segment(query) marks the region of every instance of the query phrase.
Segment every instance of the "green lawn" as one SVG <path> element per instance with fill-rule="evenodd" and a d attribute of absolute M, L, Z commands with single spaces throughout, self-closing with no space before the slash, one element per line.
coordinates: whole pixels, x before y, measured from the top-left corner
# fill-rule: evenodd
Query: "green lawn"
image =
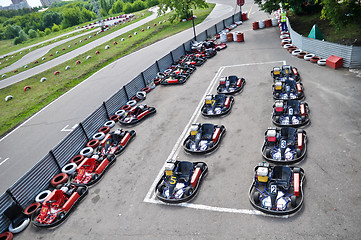
<path fill-rule="evenodd" d="M 95 72 L 123 56 L 133 52 L 160 40 L 189 28 L 193 25 L 191 21 L 170 23 L 169 21 L 163 22 L 169 18 L 170 14 L 166 14 L 140 27 L 120 36 L 66 62 L 44 72 L 0 90 L 0 107 L 1 111 L 0 120 L 0 136 L 6 133 L 54 100 L 90 76 Z M 215 5 L 209 3 L 209 9 L 195 10 L 194 13 L 198 18 L 194 21 L 197 24 L 203 21 L 211 11 Z M 11 100 L 5 103 L 4 99 L 8 94 L 15 97 Z M 31 89 L 25 92 L 23 90 L 25 86 L 31 86 Z M 48 80 L 43 83 L 39 81 L 43 76 Z M 67 65 L 71 66 L 71 70 L 64 70 Z M 55 76 L 54 71 L 60 71 L 60 75 Z M 105 50 L 105 45 L 110 45 L 110 49 Z M 95 55 L 96 50 L 99 50 L 101 54 Z M 85 59 L 89 55 L 93 56 L 89 60 Z M 81 61 L 81 64 L 75 64 L 77 60 Z M 119 41 L 121 38 L 125 38 L 124 42 Z M 133 34 L 131 38 L 127 38 L 129 34 Z M 119 44 L 112 45 L 115 40 Z M 139 34 L 133 35 L 134 31 Z M 157 23 L 162 20 L 162 24 Z M 148 30 L 147 26 L 152 26 Z M 140 31 L 144 28 L 144 32 Z"/>

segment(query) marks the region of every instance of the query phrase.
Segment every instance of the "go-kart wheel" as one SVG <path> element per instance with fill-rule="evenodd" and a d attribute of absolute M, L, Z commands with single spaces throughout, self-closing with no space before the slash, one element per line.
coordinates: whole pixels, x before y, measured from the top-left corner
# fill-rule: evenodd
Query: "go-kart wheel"
<path fill-rule="evenodd" d="M 254 192 L 253 195 L 253 199 L 255 203 L 259 203 L 260 201 L 260 193 L 258 192 Z"/>
<path fill-rule="evenodd" d="M 163 182 L 162 184 L 158 186 L 158 189 L 157 189 L 159 193 L 163 194 L 163 192 L 166 186 Z"/>
<path fill-rule="evenodd" d="M 275 117 L 275 122 L 278 123 L 280 122 L 280 117 L 278 116 Z"/>
<path fill-rule="evenodd" d="M 301 149 L 297 148 L 296 153 L 297 153 L 297 157 L 300 157 L 301 155 Z"/>
<path fill-rule="evenodd" d="M 74 173 L 70 174 L 70 178 L 73 180 L 77 177 L 78 173 L 75 171 Z"/>
<path fill-rule="evenodd" d="M 186 187 L 184 191 L 184 195 L 187 196 L 188 196 L 192 195 L 194 191 L 192 187 Z"/>
<path fill-rule="evenodd" d="M 300 173 L 300 168 L 296 167 L 294 167 L 293 170 L 294 173 Z"/>
<path fill-rule="evenodd" d="M 276 98 L 279 98 L 280 96 L 280 94 L 279 93 L 275 93 Z"/>
<path fill-rule="evenodd" d="M 305 131 L 302 129 L 297 129 L 297 133 L 303 133 Z"/>
<path fill-rule="evenodd" d="M 107 157 L 108 161 L 110 162 L 115 160 L 116 156 L 113 154 L 109 154 Z"/>
<path fill-rule="evenodd" d="M 269 158 L 271 157 L 271 153 L 270 149 L 267 148 L 265 152 L 266 157 Z"/>
<path fill-rule="evenodd" d="M 86 188 L 81 186 L 79 188 L 78 186 L 77 192 L 80 196 L 84 194 L 86 192 Z"/>
<path fill-rule="evenodd" d="M 57 220 L 60 220 L 64 218 L 65 217 L 65 213 L 63 212 L 59 212 L 56 217 Z"/>
<path fill-rule="evenodd" d="M 301 116 L 301 122 L 305 122 L 306 118 L 305 116 Z"/>
<path fill-rule="evenodd" d="M 91 181 L 92 179 L 92 181 L 96 180 L 99 176 L 98 174 L 94 173 L 92 173 Z"/>
<path fill-rule="evenodd" d="M 209 149 L 213 148 L 214 146 L 214 142 L 213 141 L 209 143 L 208 148 Z"/>
<path fill-rule="evenodd" d="M 196 165 L 196 169 L 197 167 L 201 168 L 202 172 L 203 171 L 205 167 L 205 163 L 199 163 Z"/>
<path fill-rule="evenodd" d="M 28 226 L 30 222 L 30 218 L 26 217 L 27 218 L 23 218 L 17 226 L 13 226 L 13 224 L 12 222 L 9 226 L 9 231 L 12 233 L 18 233 L 22 231 Z"/>
<path fill-rule="evenodd" d="M 294 209 L 297 205 L 297 198 L 294 194 L 292 197 L 291 195 L 291 205 Z"/>

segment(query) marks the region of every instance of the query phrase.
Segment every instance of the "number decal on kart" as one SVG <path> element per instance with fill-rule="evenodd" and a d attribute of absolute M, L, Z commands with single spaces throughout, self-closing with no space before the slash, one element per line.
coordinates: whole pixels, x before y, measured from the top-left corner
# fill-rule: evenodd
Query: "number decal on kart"
<path fill-rule="evenodd" d="M 211 105 L 214 106 L 216 101 L 215 100 L 211 100 Z"/>
<path fill-rule="evenodd" d="M 174 176 L 172 176 L 170 182 L 171 186 L 172 185 L 176 184 L 176 177 Z"/>
<path fill-rule="evenodd" d="M 293 113 L 293 108 L 289 108 L 289 115 L 291 115 L 292 117 Z"/>
<path fill-rule="evenodd" d="M 281 148 L 286 148 L 286 144 L 287 146 L 286 142 L 287 144 L 286 140 L 281 140 L 281 144 L 280 142 Z"/>
<path fill-rule="evenodd" d="M 271 192 L 272 194 L 276 194 L 277 192 L 277 186 L 275 185 L 271 185 Z"/>

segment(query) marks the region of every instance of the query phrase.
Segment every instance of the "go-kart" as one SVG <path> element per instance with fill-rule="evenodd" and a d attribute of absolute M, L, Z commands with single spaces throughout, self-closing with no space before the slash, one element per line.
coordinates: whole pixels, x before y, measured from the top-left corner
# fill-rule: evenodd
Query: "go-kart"
<path fill-rule="evenodd" d="M 206 63 L 207 58 L 198 53 L 192 53 L 185 55 L 182 59 L 186 64 L 194 66 L 201 66 L 205 61 Z"/>
<path fill-rule="evenodd" d="M 193 42 L 191 48 L 193 53 L 200 54 L 201 54 L 201 56 L 206 58 L 210 58 L 214 57 L 217 53 L 216 49 L 215 51 L 216 44 L 212 41 L 203 41 L 201 42 Z"/>
<path fill-rule="evenodd" d="M 298 162 L 302 160 L 305 156 L 307 149 L 307 136 L 305 130 L 290 127 L 286 127 L 280 128 L 270 127 L 265 133 L 265 141 L 262 148 L 262 154 L 264 158 L 268 161 L 272 163 L 279 164 L 293 164 Z"/>
<path fill-rule="evenodd" d="M 206 175 L 208 171 L 208 167 L 206 163 L 202 162 L 194 162 L 170 160 L 166 164 L 164 173 L 162 177 L 156 186 L 155 191 L 156 197 L 162 201 L 168 203 L 179 203 L 189 201 L 195 197 L 198 192 L 200 184 Z"/>
<path fill-rule="evenodd" d="M 91 158 L 85 158 L 77 167 L 75 172 L 70 175 L 71 183 L 75 185 L 85 185 L 90 186 L 94 184 L 100 180 L 105 173 L 116 160 L 116 159 L 115 155 L 109 155 L 105 158 L 101 158 L 100 159 L 98 155 L 93 155 L 93 157 Z"/>
<path fill-rule="evenodd" d="M 199 123 L 194 123 L 196 124 L 192 124 L 190 134 L 184 141 L 183 146 L 186 152 L 191 153 L 197 153 L 202 154 L 211 152 L 215 150 L 219 146 L 220 142 L 226 131 L 226 128 L 222 125 L 215 125 L 207 123 L 203 124 Z"/>
<path fill-rule="evenodd" d="M 283 82 L 279 81 L 276 81 L 273 86 L 273 98 L 277 100 L 300 100 L 304 98 L 304 94 L 303 87 L 302 83 L 298 83 L 294 80 L 288 79 Z"/>
<path fill-rule="evenodd" d="M 302 168 L 285 166 L 272 166 L 265 162 L 263 162 L 256 166 L 254 170 L 255 173 L 253 182 L 249 191 L 249 200 L 253 207 L 265 213 L 275 215 L 289 215 L 295 213 L 302 208 L 303 200 L 303 189 L 302 189 L 305 178 L 304 170 Z"/>
<path fill-rule="evenodd" d="M 78 186 L 71 184 L 66 183 L 66 184 L 58 186 L 46 199 L 43 203 L 41 208 L 39 208 L 33 213 L 31 218 L 33 223 L 36 227 L 45 228 L 55 227 L 64 221 L 68 217 L 71 212 L 88 193 L 88 186 Z"/>
<path fill-rule="evenodd" d="M 243 78 L 238 78 L 237 76 L 231 75 L 233 76 L 226 77 L 222 77 L 220 80 L 219 86 L 217 88 L 217 93 L 222 94 L 227 94 L 225 95 L 232 94 L 233 94 L 241 91 L 245 85 L 246 83 L 245 79 Z"/>
<path fill-rule="evenodd" d="M 234 102 L 234 100 L 233 96 L 227 96 L 223 94 L 219 94 L 215 95 L 207 95 L 205 99 L 205 102 L 201 110 L 202 115 L 207 117 L 220 116 L 224 115 L 230 112 L 231 109 Z"/>
<path fill-rule="evenodd" d="M 282 82 L 289 78 L 294 80 L 298 82 L 299 80 L 300 82 L 300 76 L 296 68 L 289 65 L 284 65 L 280 68 L 281 67 L 274 67 L 272 71 L 271 70 L 271 75 L 275 81 L 277 80 Z"/>
<path fill-rule="evenodd" d="M 136 136 L 136 132 L 133 130 L 129 131 L 118 128 L 117 130 L 107 134 L 104 138 L 99 146 L 98 146 L 96 154 L 97 154 L 103 158 L 113 154 L 118 155 L 121 153 L 134 138 Z"/>
<path fill-rule="evenodd" d="M 300 127 L 309 124 L 310 120 L 309 112 L 309 108 L 307 103 L 294 100 L 285 101 L 281 100 L 277 100 L 273 106 L 273 112 L 272 119 L 273 123 L 277 126 L 284 127 L 284 126 L 295 127 Z"/>
<path fill-rule="evenodd" d="M 129 110 L 125 112 L 125 114 L 119 118 L 119 122 L 122 124 L 126 125 L 130 125 L 138 123 L 156 112 L 156 110 L 154 107 L 150 107 L 144 104 L 140 104 L 142 105 L 135 106 Z"/>
<path fill-rule="evenodd" d="M 179 67 L 173 66 L 169 68 L 162 73 L 158 73 L 158 77 L 160 80 L 160 84 L 163 85 L 172 85 L 181 84 L 185 83 L 188 79 L 190 75 L 193 71 L 192 70 L 188 71 L 186 69 Z"/>

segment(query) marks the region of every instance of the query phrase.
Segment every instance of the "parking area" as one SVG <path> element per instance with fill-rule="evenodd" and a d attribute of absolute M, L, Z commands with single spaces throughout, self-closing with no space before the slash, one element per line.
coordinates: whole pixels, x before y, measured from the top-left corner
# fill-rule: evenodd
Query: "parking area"
<path fill-rule="evenodd" d="M 137 136 L 101 181 L 91 189 L 89 195 L 62 226 L 54 230 L 42 230 L 31 227 L 19 234 L 19 238 L 26 239 L 161 239 L 290 239 L 357 239 L 360 232 L 360 194 L 357 187 L 361 177 L 359 173 L 361 169 L 359 144 L 361 140 L 361 79 L 346 69 L 334 70 L 316 65 L 293 57 L 281 47 L 278 28 L 274 28 L 252 31 L 250 20 L 236 29 L 245 32 L 245 43 L 230 42 L 227 48 L 198 68 L 184 85 L 178 86 L 158 87 L 147 96 L 145 103 L 156 108 L 158 113 L 136 126 L 128 128 L 137 130 Z M 273 101 L 271 69 L 275 66 L 281 66 L 284 62 L 298 68 L 305 90 L 306 99 L 311 111 L 311 123 L 306 129 L 308 137 L 308 151 L 306 159 L 299 164 L 305 171 L 306 177 L 304 208 L 298 213 L 288 219 L 267 217 L 254 210 L 248 201 L 248 192 L 253 176 L 253 168 L 262 160 L 261 149 L 266 128 L 272 125 L 271 117 Z M 161 204 L 153 197 L 154 184 L 164 163 L 170 156 L 181 160 L 204 161 L 208 164 L 209 172 L 197 196 L 192 202 L 181 207 Z M 235 102 L 230 114 L 221 118 L 207 119 L 199 115 L 198 107 L 206 93 L 215 93 L 220 76 L 236 75 L 245 78 L 247 83 L 243 91 L 235 97 Z M 181 146 L 183 133 L 188 134 L 189 124 L 195 122 L 224 124 L 228 131 L 215 153 L 203 156 L 194 156 L 185 153 Z"/>

